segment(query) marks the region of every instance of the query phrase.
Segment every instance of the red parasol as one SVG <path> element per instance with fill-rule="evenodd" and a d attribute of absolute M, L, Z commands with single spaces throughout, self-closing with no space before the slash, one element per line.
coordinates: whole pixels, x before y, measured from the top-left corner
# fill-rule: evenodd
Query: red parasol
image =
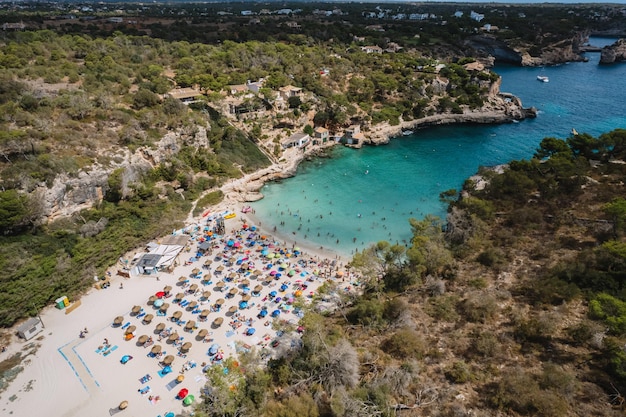
<path fill-rule="evenodd" d="M 188 394 L 188 389 L 184 388 L 183 388 L 179 391 L 178 396 L 180 399 L 184 399 Z"/>
<path fill-rule="evenodd" d="M 165 297 L 166 293 L 164 291 L 160 291 L 155 294 L 155 295 L 157 298 L 161 298 Z"/>

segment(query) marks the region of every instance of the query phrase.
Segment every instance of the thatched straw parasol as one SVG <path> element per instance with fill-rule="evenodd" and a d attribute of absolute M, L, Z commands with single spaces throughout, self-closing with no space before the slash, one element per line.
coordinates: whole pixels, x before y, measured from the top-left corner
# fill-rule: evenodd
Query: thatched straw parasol
<path fill-rule="evenodd" d="M 160 311 L 163 312 L 165 312 L 169 307 L 170 306 L 169 303 L 165 303 L 160 307 Z"/>
<path fill-rule="evenodd" d="M 161 345 L 154 345 L 151 350 L 151 353 L 156 354 L 160 353 L 162 349 Z"/>
<path fill-rule="evenodd" d="M 159 333 L 165 329 L 165 324 L 163 323 L 159 323 L 159 325 L 158 323 L 155 329 L 157 333 L 158 331 Z"/>
<path fill-rule="evenodd" d="M 147 342 L 148 338 L 148 336 L 146 335 L 141 335 L 138 339 L 137 343 L 142 345 L 143 344 Z"/>
<path fill-rule="evenodd" d="M 228 309 L 228 313 L 232 313 L 231 314 L 236 312 L 238 308 L 236 307 L 238 306 L 232 306 Z"/>
<path fill-rule="evenodd" d="M 178 282 L 185 282 L 189 279 L 188 278 L 184 276 L 180 276 L 178 279 Z"/>
<path fill-rule="evenodd" d="M 177 293 L 175 297 L 176 300 L 179 300 L 184 298 L 184 294 L 182 293 Z"/>
<path fill-rule="evenodd" d="M 187 306 L 187 309 L 191 310 L 195 308 L 196 307 L 198 303 L 195 301 L 190 302 Z"/>
<path fill-rule="evenodd" d="M 222 325 L 224 320 L 223 317 L 218 317 L 213 321 L 213 325 L 217 327 L 221 326 Z"/>
<path fill-rule="evenodd" d="M 172 364 L 175 358 L 171 355 L 168 355 L 163 359 L 162 363 L 167 366 Z"/>
<path fill-rule="evenodd" d="M 121 324 L 123 321 L 124 320 L 123 316 L 118 316 L 114 319 L 113 324 L 116 325 L 121 325 Z"/>
<path fill-rule="evenodd" d="M 251 298 L 252 297 L 248 294 L 244 294 L 242 297 L 242 301 L 249 301 Z"/>
<path fill-rule="evenodd" d="M 198 285 L 196 284 L 192 284 L 189 288 L 190 292 L 191 290 L 192 292 L 197 290 L 198 289 Z"/>
<path fill-rule="evenodd" d="M 150 296 L 147 303 L 148 305 L 152 305 L 154 302 L 155 300 L 156 302 L 157 297 L 153 295 L 154 296 Z"/>
<path fill-rule="evenodd" d="M 184 328 L 186 330 L 192 330 L 196 323 L 195 321 L 191 320 L 187 322 Z"/>
<path fill-rule="evenodd" d="M 208 330 L 206 329 L 201 329 L 198 334 L 197 336 L 198 338 L 202 338 L 206 337 L 207 333 L 208 335 Z"/>
<path fill-rule="evenodd" d="M 210 314 L 210 310 L 206 309 L 204 310 L 200 313 L 200 317 L 204 318 L 208 316 Z"/>
<path fill-rule="evenodd" d="M 150 324 L 154 317 L 154 315 L 152 314 L 147 314 L 143 319 L 143 323 L 146 324 Z"/>
<path fill-rule="evenodd" d="M 190 342 L 185 342 L 181 347 L 181 352 L 187 352 L 191 349 L 192 345 L 192 343 Z"/>
<path fill-rule="evenodd" d="M 176 319 L 180 319 L 182 317 L 182 313 L 181 311 L 177 311 L 173 313 L 172 317 Z"/>
<path fill-rule="evenodd" d="M 170 285 L 166 286 L 165 286 L 163 290 L 164 292 L 168 293 L 172 290 L 172 286 L 168 286 Z"/>
<path fill-rule="evenodd" d="M 253 292 L 258 293 L 262 291 L 263 287 L 260 285 L 256 285 L 253 290 Z"/>
<path fill-rule="evenodd" d="M 130 326 L 126 329 L 125 334 L 129 334 L 133 333 L 136 329 L 136 326 L 132 325 Z"/>
<path fill-rule="evenodd" d="M 202 296 L 202 298 L 207 299 L 211 296 L 211 292 L 209 291 L 203 291 Z"/>
<path fill-rule="evenodd" d="M 172 334 L 171 334 L 168 339 L 168 341 L 172 342 L 176 341 L 179 337 L 177 333 L 176 332 Z"/>
<path fill-rule="evenodd" d="M 216 301 L 216 305 L 219 305 L 220 306 L 224 304 L 225 300 L 222 298 L 221 298 Z"/>
<path fill-rule="evenodd" d="M 219 281 L 216 285 L 217 288 L 220 289 L 224 287 L 225 285 L 226 284 L 222 281 Z"/>
<path fill-rule="evenodd" d="M 141 306 L 137 305 L 136 305 L 131 309 L 131 313 L 136 314 L 138 314 L 141 310 Z"/>
<path fill-rule="evenodd" d="M 234 287 L 230 289 L 229 292 L 230 295 L 234 295 L 237 294 L 238 291 L 236 287 L 235 289 Z"/>

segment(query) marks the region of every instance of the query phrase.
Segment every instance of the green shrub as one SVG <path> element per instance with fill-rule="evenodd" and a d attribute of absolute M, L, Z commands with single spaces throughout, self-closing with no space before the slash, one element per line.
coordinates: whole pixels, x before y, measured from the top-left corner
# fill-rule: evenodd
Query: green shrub
<path fill-rule="evenodd" d="M 446 369 L 445 374 L 446 378 L 452 382 L 457 383 L 464 383 L 469 382 L 474 378 L 469 367 L 465 362 L 461 361 L 455 361 L 451 366 Z"/>
<path fill-rule="evenodd" d="M 426 345 L 422 338 L 414 329 L 405 328 L 397 331 L 384 341 L 381 345 L 381 349 L 392 356 L 398 359 L 421 358 L 424 354 L 426 350 Z"/>

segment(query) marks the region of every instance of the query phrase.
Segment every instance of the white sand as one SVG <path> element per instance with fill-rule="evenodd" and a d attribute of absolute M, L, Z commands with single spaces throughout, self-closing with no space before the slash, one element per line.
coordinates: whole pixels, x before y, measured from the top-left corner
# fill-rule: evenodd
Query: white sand
<path fill-rule="evenodd" d="M 188 284 L 198 284 L 200 291 L 209 289 L 212 293 L 208 305 L 202 305 L 200 309 L 208 308 L 219 298 L 225 298 L 226 302 L 220 312 L 211 312 L 206 323 L 197 323 L 198 329 L 190 334 L 168 319 L 177 310 L 183 311 L 183 320 L 197 320 L 199 315 L 172 303 L 174 297 L 165 299 L 171 304 L 166 317 L 157 317 L 155 309 L 147 304 L 148 298 L 168 285 L 173 286 L 172 295 L 182 292 L 177 279 L 181 276 L 189 276 L 194 268 L 201 268 L 206 259 L 212 259 L 225 246 L 221 244 L 220 249 L 190 265 L 177 266 L 173 273 L 159 273 L 158 277 L 147 275 L 133 277 L 129 279 L 113 276 L 111 288 L 101 290 L 93 289 L 81 298 L 81 305 L 69 314 L 53 307 L 45 309 L 41 315 L 46 328 L 39 336 L 29 342 L 14 338 L 7 352 L 1 354 L 0 361 L 18 351 L 26 352 L 33 342 L 39 345 L 35 355 L 30 357 L 23 370 L 0 397 L 0 414 L 21 417 L 42 415 L 65 416 L 106 416 L 124 400 L 129 401 L 128 409 L 121 415 L 138 416 L 162 416 L 169 411 L 180 412 L 184 407 L 181 400 L 174 397 L 183 386 L 198 399 L 204 382 L 201 363 L 211 361 L 206 352 L 213 342 L 219 344 L 226 358 L 236 354 L 233 342 L 238 341 L 259 349 L 273 350 L 269 343 L 277 336 L 271 325 L 265 326 L 266 319 L 256 319 L 261 306 L 266 305 L 270 312 L 279 307 L 274 301 L 264 299 L 271 290 L 279 291 L 280 282 L 303 280 L 309 285 L 304 294 L 315 290 L 325 279 L 320 278 L 307 282 L 316 266 L 311 264 L 305 269 L 308 273 L 307 277 L 296 276 L 290 279 L 284 274 L 279 281 L 264 285 L 260 296 L 250 299 L 251 308 L 239 311 L 244 317 L 253 319 L 254 336 L 244 336 L 245 324 L 229 336 L 231 317 L 226 313 L 230 306 L 238 306 L 242 291 L 229 300 L 223 292 L 216 291 L 215 284 L 230 273 L 228 266 L 220 276 L 215 275 L 215 268 L 225 263 L 214 261 L 204 274 L 210 273 L 213 277 L 211 285 L 203 286 L 200 279 L 190 278 Z M 157 373 L 161 368 L 157 359 L 148 357 L 149 348 L 137 346 L 137 338 L 144 334 L 150 336 L 169 354 L 174 355 L 173 372 L 161 378 Z M 158 342 L 154 329 L 161 321 L 193 344 L 186 358 L 177 356 L 178 349 L 170 343 Z M 136 327 L 135 336 L 130 342 L 123 339 L 124 330 L 112 326 L 112 321 L 119 315 Z M 151 324 L 145 326 L 140 318 L 131 317 L 130 311 L 134 305 L 140 305 L 146 312 L 156 315 Z M 184 381 L 170 390 L 166 387 L 179 375 L 183 365 L 191 359 L 198 365 L 184 373 Z M 237 218 L 226 221 L 228 231 L 237 230 L 242 224 L 241 206 L 237 206 Z M 117 348 L 106 357 L 96 352 L 106 339 Z M 203 327 L 211 332 L 212 342 L 197 341 L 196 336 Z M 194 253 L 197 241 L 191 241 L 191 252 L 182 252 L 177 259 L 182 264 Z M 224 317 L 224 323 L 219 329 L 212 329 L 211 322 L 218 316 Z M 283 311 L 278 319 L 297 320 L 297 315 Z M 258 259 L 254 268 L 262 271 L 268 260 Z M 311 254 L 305 258 L 318 260 L 325 255 L 306 250 Z M 132 355 L 133 359 L 124 365 L 119 362 L 123 355 Z M 147 385 L 151 388 L 150 394 L 142 395 L 137 391 Z M 79 331 L 85 327 L 89 330 L 84 339 L 79 338 Z M 153 379 L 142 384 L 139 379 L 149 373 Z M 200 300 L 199 295 L 185 295 L 186 300 Z M 161 397 L 154 405 L 149 401 L 149 395 Z M 292 264 L 305 256 L 285 259 Z M 260 258 L 254 246 L 249 256 Z M 250 289 L 254 288 L 261 280 L 251 280 Z M 291 287 L 281 297 L 294 292 Z M 269 271 L 264 271 L 260 278 L 265 278 Z M 324 268 L 329 273 L 336 269 Z M 226 283 L 231 288 L 238 284 Z M 204 219 L 195 219 L 199 224 Z"/>

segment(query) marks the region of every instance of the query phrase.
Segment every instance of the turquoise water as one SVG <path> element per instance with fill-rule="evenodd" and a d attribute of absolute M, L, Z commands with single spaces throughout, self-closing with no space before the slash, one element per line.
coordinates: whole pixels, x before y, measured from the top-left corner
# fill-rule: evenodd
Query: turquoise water
<path fill-rule="evenodd" d="M 387 145 L 356 150 L 335 146 L 332 157 L 303 163 L 295 177 L 266 185 L 261 191 L 266 197 L 253 205 L 265 229 L 275 226 L 280 233 L 293 236 L 296 241 L 302 239 L 346 255 L 380 240 L 408 244 L 411 235 L 408 217 L 423 218 L 427 213 L 445 217 L 445 205 L 439 201 L 440 192 L 453 188 L 459 190 L 465 179 L 474 174 L 480 166 L 491 166 L 518 159 L 531 157 L 541 140 L 548 136 L 567 138 L 572 128 L 595 135 L 617 128 L 626 128 L 626 64 L 598 67 L 599 54 L 588 54 L 590 61 L 543 68 L 523 68 L 499 66 L 494 69 L 503 77 L 501 90 L 512 93 L 521 98 L 525 107 L 534 106 L 539 109 L 539 117 L 517 123 L 493 126 L 450 126 L 417 130 L 414 135 L 393 140 Z M 550 83 L 540 83 L 535 77 L 540 74 L 549 76 Z M 592 44 L 601 46 L 614 40 L 593 39 Z"/>

